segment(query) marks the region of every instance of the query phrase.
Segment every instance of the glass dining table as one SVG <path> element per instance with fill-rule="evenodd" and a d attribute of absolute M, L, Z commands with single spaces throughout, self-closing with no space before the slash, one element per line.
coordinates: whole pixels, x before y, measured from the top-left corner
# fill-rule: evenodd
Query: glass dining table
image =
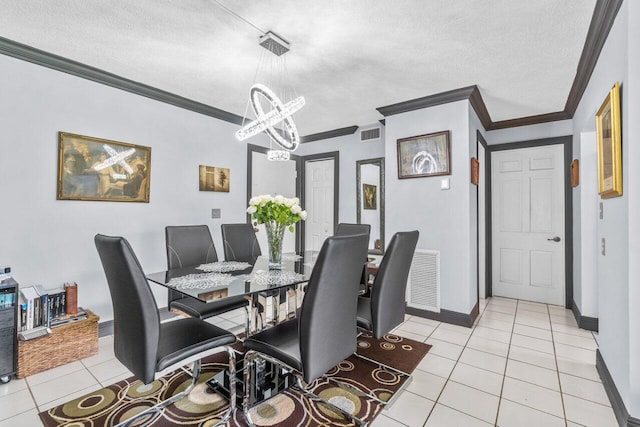
<path fill-rule="evenodd" d="M 308 281 L 317 256 L 317 251 L 306 251 L 299 254 L 282 254 L 282 268 L 277 270 L 268 268 L 268 258 L 260 255 L 253 264 L 245 262 L 223 261 L 147 274 L 147 280 L 207 303 L 234 296 L 245 295 L 251 302 L 252 311 L 257 313 L 258 295 L 267 295 L 275 297 L 273 308 L 272 321 L 277 322 L 279 317 L 279 299 L 280 291 Z M 254 319 L 254 325 L 248 324 L 248 331 L 256 330 L 258 326 L 255 321 L 255 316 L 249 316 L 247 323 Z M 285 313 L 290 313 L 291 309 L 288 305 Z"/>
<path fill-rule="evenodd" d="M 268 257 L 259 256 L 253 264 L 233 261 L 216 262 L 197 266 L 152 273 L 145 276 L 150 281 L 206 303 L 221 300 L 232 296 L 245 295 L 251 303 L 250 313 L 256 314 L 247 318 L 247 331 L 259 330 L 258 323 L 263 328 L 265 322 L 257 322 L 259 294 L 274 298 L 272 320 L 275 324 L 279 321 L 280 293 L 308 281 L 317 257 L 318 251 L 307 251 L 299 254 L 282 254 L 282 269 L 269 269 Z M 277 369 L 265 365 L 259 369 L 261 373 L 261 379 L 257 394 L 259 400 L 265 399 L 290 385 L 290 377 Z M 224 371 L 210 379 L 207 384 L 228 398 L 229 382 L 228 372 Z M 242 362 L 239 358 L 237 372 L 242 373 Z M 290 298 L 287 298 L 287 319 L 291 311 L 289 305 Z M 237 383 L 242 383 L 242 377 L 239 376 Z M 240 392 L 238 403 L 242 404 Z M 294 304 L 293 315 L 295 315 L 296 305 Z M 254 323 L 251 329 L 251 317 Z"/>

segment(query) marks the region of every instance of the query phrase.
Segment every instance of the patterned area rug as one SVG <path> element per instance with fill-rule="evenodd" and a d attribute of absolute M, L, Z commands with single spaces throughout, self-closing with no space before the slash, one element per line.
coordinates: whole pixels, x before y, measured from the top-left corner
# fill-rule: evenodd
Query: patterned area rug
<path fill-rule="evenodd" d="M 131 417 L 136 413 L 184 389 L 190 382 L 190 378 L 181 371 L 177 371 L 145 386 L 134 377 L 119 382 L 39 414 L 44 425 L 48 427 L 57 426 L 79 427 L 90 426 L 112 426 Z M 382 400 L 387 401 L 403 387 L 406 377 L 381 369 L 373 363 L 351 356 L 309 386 L 315 394 L 370 423 L 382 409 L 381 405 L 371 398 L 365 397 L 346 387 L 340 387 L 327 379 L 332 377 L 368 394 L 372 393 Z M 203 360 L 203 368 L 199 383 L 188 396 L 169 406 L 161 413 L 142 418 L 135 425 L 146 425 L 155 427 L 176 426 L 190 426 L 206 427 L 215 424 L 228 408 L 226 399 L 210 390 L 205 382 L 228 365 L 226 353 L 218 353 Z M 353 424 L 327 405 L 311 400 L 296 388 L 291 388 L 274 396 L 251 410 L 252 421 L 259 426 L 349 426 Z M 388 335 L 379 340 L 365 334 L 358 338 L 358 354 L 384 363 L 405 372 L 411 373 L 430 349 L 430 345 L 393 335 Z M 241 410 L 237 410 L 228 424 L 239 427 L 247 425 Z"/>

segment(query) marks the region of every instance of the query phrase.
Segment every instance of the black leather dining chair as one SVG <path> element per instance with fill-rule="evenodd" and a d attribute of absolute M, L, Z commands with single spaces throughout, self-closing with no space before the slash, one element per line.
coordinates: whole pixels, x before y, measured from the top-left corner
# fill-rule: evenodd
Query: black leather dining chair
<path fill-rule="evenodd" d="M 408 232 L 399 232 L 394 234 L 379 267 L 371 289 L 371 297 L 358 297 L 358 326 L 362 328 L 373 332 L 374 337 L 378 339 L 382 337 L 404 321 L 406 302 L 405 296 L 407 280 L 419 234 L 418 230 Z"/>
<path fill-rule="evenodd" d="M 336 228 L 335 234 L 333 235 L 340 236 L 350 235 L 363 234 L 370 235 L 370 225 L 368 224 L 341 223 L 340 223 L 339 223 Z"/>
<path fill-rule="evenodd" d="M 224 248 L 225 261 L 232 261 L 247 262 L 253 265 L 258 257 L 262 254 L 260 248 L 253 226 L 249 223 L 239 223 L 235 224 L 222 224 L 221 227 Z"/>
<path fill-rule="evenodd" d="M 336 229 L 335 234 L 337 236 L 341 236 L 362 234 L 366 234 L 368 240 L 370 237 L 370 230 L 371 228 L 369 224 L 340 223 L 339 223 Z M 363 259 L 363 269 L 362 274 L 360 278 L 360 285 L 359 294 L 363 295 L 368 292 L 368 288 L 367 255 Z"/>
<path fill-rule="evenodd" d="M 304 393 L 312 396 L 313 400 L 323 400 L 307 391 L 302 381 L 309 383 L 322 375 L 355 352 L 357 339 L 356 320 L 358 281 L 361 272 L 360 261 L 366 255 L 368 241 L 365 235 L 336 236 L 326 239 L 321 249 L 309 280 L 307 293 L 302 303 L 299 317 L 284 322 L 263 331 L 245 340 L 245 387 L 244 410 L 247 421 L 252 425 L 249 414 L 252 391 L 251 383 L 254 373 L 256 357 L 280 365 L 287 366 L 297 378 L 297 386 Z M 324 402 L 359 424 L 364 424 L 353 415 L 329 403 Z"/>
<path fill-rule="evenodd" d="M 358 303 L 357 323 L 358 327 L 371 332 L 376 339 L 380 339 L 404 321 L 406 302 L 405 295 L 408 276 L 419 235 L 419 231 L 399 232 L 394 234 L 382 260 L 371 288 L 371 297 L 359 296 Z M 356 353 L 356 356 L 378 365 L 382 368 L 410 377 L 411 375 Z M 384 404 L 389 403 L 379 399 L 371 394 L 372 398 Z"/>
<path fill-rule="evenodd" d="M 187 396 L 196 384 L 201 370 L 201 358 L 225 348 L 229 355 L 229 369 L 231 378 L 235 378 L 235 352 L 230 346 L 237 340 L 232 333 L 197 318 L 187 318 L 161 323 L 155 300 L 136 255 L 126 239 L 97 234 L 94 240 L 105 273 L 111 296 L 114 316 L 114 356 L 144 384 L 149 384 L 162 375 L 180 368 L 192 376 L 191 384 L 181 392 L 149 408 L 129 419 L 121 421 L 120 425 L 127 425 L 152 412 L 161 412 L 162 408 Z M 225 422 L 235 409 L 235 381 L 230 386 L 230 408 L 218 424 Z M 190 373 L 183 367 L 193 362 Z"/>
<path fill-rule="evenodd" d="M 208 225 L 188 225 L 186 226 L 167 226 L 165 229 L 167 260 L 168 270 L 201 265 L 218 261 L 217 254 Z M 249 301 L 242 295 L 229 297 L 216 301 L 205 303 L 174 290 L 168 289 L 168 307 L 182 312 L 190 316 L 203 319 L 222 314 L 240 308 L 244 308 L 247 318 L 245 333 L 249 335 Z"/>

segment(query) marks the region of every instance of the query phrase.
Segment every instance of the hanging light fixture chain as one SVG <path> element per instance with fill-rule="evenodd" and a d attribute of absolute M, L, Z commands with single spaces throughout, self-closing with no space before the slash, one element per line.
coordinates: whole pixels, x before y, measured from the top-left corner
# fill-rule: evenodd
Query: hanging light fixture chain
<path fill-rule="evenodd" d="M 233 16 L 249 25 L 258 31 L 262 34 L 266 32 L 251 22 L 220 2 L 219 0 L 209 0 L 211 1 L 219 6 L 219 7 L 232 16 Z"/>

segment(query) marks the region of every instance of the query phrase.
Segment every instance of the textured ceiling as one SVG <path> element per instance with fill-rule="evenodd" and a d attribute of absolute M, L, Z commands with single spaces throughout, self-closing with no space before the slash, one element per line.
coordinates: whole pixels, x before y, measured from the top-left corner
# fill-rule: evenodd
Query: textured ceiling
<path fill-rule="evenodd" d="M 260 1 L 222 0 L 0 0 L 0 36 L 128 78 L 241 116 L 245 114 L 249 87 L 254 83 L 259 59 L 265 50 L 257 44 L 262 31 L 274 31 L 292 44 L 286 56 L 289 79 L 296 92 L 305 96 L 307 104 L 294 118 L 302 136 L 354 125 L 368 125 L 382 118 L 375 108 L 476 84 L 494 122 L 563 110 L 574 79 L 596 0 L 404 0 L 384 1 L 358 0 L 264 0 Z"/>

